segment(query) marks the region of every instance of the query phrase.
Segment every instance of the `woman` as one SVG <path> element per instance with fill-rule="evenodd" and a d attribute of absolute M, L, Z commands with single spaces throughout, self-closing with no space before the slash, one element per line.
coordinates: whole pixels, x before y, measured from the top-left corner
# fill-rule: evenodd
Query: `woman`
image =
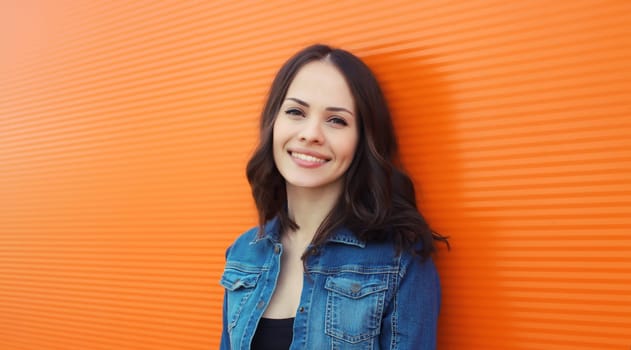
<path fill-rule="evenodd" d="M 372 72 L 362 61 L 347 51 L 315 44 L 299 52 L 284 64 L 275 78 L 262 114 L 260 144 L 247 165 L 247 174 L 259 214 L 260 226 L 245 232 L 227 249 L 225 270 L 220 283 L 225 287 L 221 349 L 435 349 L 441 286 L 430 254 L 435 251 L 434 240 L 447 241 L 430 229 L 416 207 L 413 183 L 398 166 L 396 141 L 389 111 L 383 94 Z"/>

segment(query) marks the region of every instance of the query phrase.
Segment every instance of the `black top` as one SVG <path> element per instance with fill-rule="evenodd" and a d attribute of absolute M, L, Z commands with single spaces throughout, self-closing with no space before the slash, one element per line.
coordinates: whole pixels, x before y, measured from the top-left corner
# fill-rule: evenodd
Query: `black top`
<path fill-rule="evenodd" d="M 289 350 L 293 336 L 293 326 L 294 318 L 280 319 L 261 318 L 253 338 L 251 350 Z"/>

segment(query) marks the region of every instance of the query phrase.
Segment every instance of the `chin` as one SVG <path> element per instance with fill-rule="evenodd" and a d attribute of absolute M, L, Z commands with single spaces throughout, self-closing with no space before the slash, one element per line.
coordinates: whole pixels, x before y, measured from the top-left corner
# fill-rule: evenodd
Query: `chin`
<path fill-rule="evenodd" d="M 300 180 L 296 181 L 286 180 L 287 184 L 295 187 L 304 188 L 312 188 L 310 189 L 322 188 L 326 186 L 326 183 L 323 183 L 315 181 L 310 181 Z"/>
<path fill-rule="evenodd" d="M 336 185 L 340 185 L 340 179 L 337 179 L 330 181 L 323 180 L 322 178 L 314 179 L 306 179 L 303 177 L 297 177 L 293 179 L 290 178 L 286 180 L 287 185 L 292 186 L 297 188 L 310 189 L 316 189 L 327 190 L 338 187 Z"/>

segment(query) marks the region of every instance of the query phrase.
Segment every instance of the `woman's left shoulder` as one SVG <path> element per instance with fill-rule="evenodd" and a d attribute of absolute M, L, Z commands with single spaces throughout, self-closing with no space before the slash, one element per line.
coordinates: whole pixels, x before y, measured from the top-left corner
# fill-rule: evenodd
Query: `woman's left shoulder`
<path fill-rule="evenodd" d="M 422 277 L 437 278 L 437 271 L 432 256 L 423 257 L 416 252 L 421 251 L 422 246 L 420 242 L 411 247 L 401 249 L 396 247 L 396 244 L 390 241 L 376 242 L 367 244 L 367 254 L 372 255 L 380 255 L 394 262 L 401 278 L 411 273 L 418 276 L 414 278 Z"/>

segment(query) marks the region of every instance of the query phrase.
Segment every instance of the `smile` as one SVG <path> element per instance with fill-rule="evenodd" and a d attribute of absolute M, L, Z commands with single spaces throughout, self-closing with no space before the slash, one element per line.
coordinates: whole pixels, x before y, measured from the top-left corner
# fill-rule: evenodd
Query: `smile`
<path fill-rule="evenodd" d="M 321 164 L 327 162 L 328 160 L 311 155 L 295 152 L 289 152 L 291 156 L 292 157 L 296 159 L 312 163 L 317 163 Z"/>

